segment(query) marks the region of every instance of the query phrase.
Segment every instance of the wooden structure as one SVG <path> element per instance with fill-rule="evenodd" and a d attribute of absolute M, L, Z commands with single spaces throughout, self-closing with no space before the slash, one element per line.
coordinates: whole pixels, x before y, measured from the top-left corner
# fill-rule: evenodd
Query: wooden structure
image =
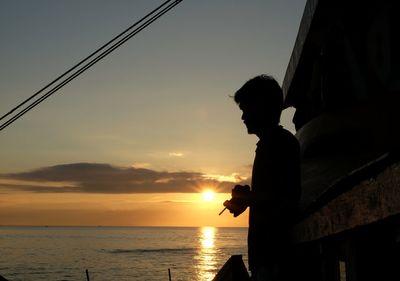
<path fill-rule="evenodd" d="M 219 271 L 213 279 L 212 281 L 250 281 L 250 278 L 247 271 L 242 259 L 242 255 L 232 255 Z"/>
<path fill-rule="evenodd" d="M 400 114 L 400 43 L 398 37 L 400 25 L 396 2 L 392 0 L 336 0 L 308 0 L 283 85 L 286 107 L 293 106 L 296 111 L 293 119 L 302 151 L 303 191 L 301 206 L 302 212 L 292 231 L 294 245 L 293 280 L 350 281 L 378 280 L 383 281 L 400 280 L 400 167 L 399 156 L 400 132 L 399 128 Z"/>
<path fill-rule="evenodd" d="M 293 251 L 287 262 L 292 280 L 325 281 L 400 281 L 400 107 L 400 22 L 396 0 L 308 0 L 305 9 L 283 84 L 286 107 L 294 107 L 296 111 L 293 119 L 302 151 L 302 190 L 301 211 L 292 231 Z"/>

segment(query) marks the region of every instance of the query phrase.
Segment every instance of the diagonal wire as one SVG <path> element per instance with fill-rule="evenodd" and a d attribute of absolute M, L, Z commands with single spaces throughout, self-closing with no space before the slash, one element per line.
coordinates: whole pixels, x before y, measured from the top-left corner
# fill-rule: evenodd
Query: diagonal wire
<path fill-rule="evenodd" d="M 155 9 L 138 21 L 105 44 L 94 52 L 82 60 L 74 66 L 55 79 L 44 87 L 35 93 L 30 97 L 15 107 L 7 113 L 1 117 L 0 116 L 0 120 L 2 120 L 14 112 L 23 105 L 25 104 L 34 98 L 52 85 L 59 80 L 91 58 L 109 45 L 116 40 L 122 36 L 130 30 L 142 22 L 151 15 L 167 4 L 167 3 L 171 1 L 172 0 L 168 0 Z"/>
<path fill-rule="evenodd" d="M 14 112 L 23 105 L 25 104 L 34 98 L 52 85 L 59 80 L 91 58 L 109 45 L 142 22 L 151 15 L 153 14 L 168 3 L 172 1 L 170 0 L 169 0 L 159 6 L 130 27 L 129 27 L 118 35 L 105 44 L 94 52 L 82 60 L 74 66 L 55 79 L 30 97 L 15 107 L 7 113 L 1 117 L 0 116 L 0 120 L 2 120 Z"/>
<path fill-rule="evenodd" d="M 71 68 L 30 97 L 7 113 L 0 118 L 1 120 L 15 112 L 18 109 L 30 101 L 59 80 L 86 62 L 88 62 L 73 73 L 39 98 L 23 109 L 15 115 L 0 125 L 0 131 L 7 127 L 33 108 L 42 102 L 88 69 L 109 54 L 126 42 L 155 21 L 177 5 L 184 0 L 174 0 L 172 3 L 168 4 L 172 0 L 168 0 L 155 9 L 140 20 L 115 37 L 90 55 Z M 129 33 L 105 50 L 105 48 L 128 32 L 132 31 Z M 98 56 L 94 57 L 97 53 L 101 53 Z M 135 27 L 137 28 L 131 31 Z M 89 61 L 92 57 L 93 59 Z"/>

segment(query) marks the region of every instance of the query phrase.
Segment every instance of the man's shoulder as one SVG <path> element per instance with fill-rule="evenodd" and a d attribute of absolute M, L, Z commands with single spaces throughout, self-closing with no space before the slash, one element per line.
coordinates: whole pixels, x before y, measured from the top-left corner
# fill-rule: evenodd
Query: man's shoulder
<path fill-rule="evenodd" d="M 265 138 L 260 139 L 259 143 L 257 145 L 257 151 L 267 153 L 275 152 L 277 153 L 281 153 L 285 151 L 291 153 L 297 153 L 300 148 L 299 143 L 297 139 L 291 132 L 280 126 L 269 135 Z"/>
<path fill-rule="evenodd" d="M 274 136 L 275 138 L 276 143 L 281 145 L 284 146 L 291 146 L 298 147 L 299 145 L 299 143 L 297 139 L 291 132 L 284 128 L 280 126 L 278 130 L 277 129 L 277 134 Z"/>

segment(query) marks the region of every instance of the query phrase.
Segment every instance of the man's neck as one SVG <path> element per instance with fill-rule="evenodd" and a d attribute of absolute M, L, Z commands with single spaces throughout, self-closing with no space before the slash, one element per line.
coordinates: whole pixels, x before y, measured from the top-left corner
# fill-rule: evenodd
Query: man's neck
<path fill-rule="evenodd" d="M 259 139 L 263 139 L 267 138 L 272 135 L 273 135 L 276 130 L 281 127 L 279 124 L 274 125 L 268 126 L 267 126 L 261 129 L 260 132 L 256 133 L 256 135 Z"/>

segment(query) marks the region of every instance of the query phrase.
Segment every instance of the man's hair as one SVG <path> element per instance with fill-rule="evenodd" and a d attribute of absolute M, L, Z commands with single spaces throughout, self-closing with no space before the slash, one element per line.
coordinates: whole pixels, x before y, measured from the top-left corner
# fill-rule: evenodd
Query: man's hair
<path fill-rule="evenodd" d="M 283 93 L 281 88 L 278 83 L 273 77 L 268 75 L 263 74 L 253 78 L 249 80 L 235 93 L 234 98 L 235 102 L 239 105 L 243 103 L 252 102 L 258 102 L 265 107 L 266 112 L 272 113 L 276 119 L 277 123 L 279 123 L 280 117 L 283 107 Z"/>

